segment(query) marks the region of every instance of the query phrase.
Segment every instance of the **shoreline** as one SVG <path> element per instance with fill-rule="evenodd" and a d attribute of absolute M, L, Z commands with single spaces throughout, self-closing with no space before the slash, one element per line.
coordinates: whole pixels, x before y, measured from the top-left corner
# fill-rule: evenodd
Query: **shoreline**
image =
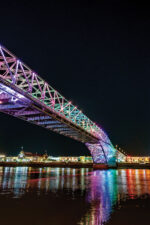
<path fill-rule="evenodd" d="M 85 163 L 75 162 L 40 162 L 0 162 L 0 166 L 5 167 L 60 167 L 80 168 L 85 168 L 102 169 L 137 169 L 150 169 L 150 163 L 145 164 L 127 163 L 117 163 L 116 167 L 110 167 L 106 165 L 102 164 Z"/>
<path fill-rule="evenodd" d="M 49 163 L 41 162 L 0 162 L 0 166 L 9 167 L 26 167 L 24 166 L 31 167 L 62 167 L 79 168 L 93 168 L 93 163 L 81 163 L 67 162 L 69 163 L 63 162 L 47 162 Z"/>
<path fill-rule="evenodd" d="M 133 163 L 117 163 L 117 168 L 122 169 L 150 169 L 150 163 L 141 164 Z"/>

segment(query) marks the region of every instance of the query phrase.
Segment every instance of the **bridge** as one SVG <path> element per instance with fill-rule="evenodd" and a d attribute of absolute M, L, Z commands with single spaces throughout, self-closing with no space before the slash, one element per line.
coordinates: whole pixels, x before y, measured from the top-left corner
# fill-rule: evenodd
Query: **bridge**
<path fill-rule="evenodd" d="M 17 58 L 17 57 L 4 47 L 0 45 L 0 112 L 2 112 L 29 122 L 66 136 L 76 140 L 85 144 L 89 150 L 93 158 L 95 164 L 112 166 L 116 166 L 116 150 L 113 146 L 107 134 L 103 131 L 101 127 L 91 120 L 79 109 L 61 95 L 58 91 L 53 88 L 42 78 L 38 74 Z"/>

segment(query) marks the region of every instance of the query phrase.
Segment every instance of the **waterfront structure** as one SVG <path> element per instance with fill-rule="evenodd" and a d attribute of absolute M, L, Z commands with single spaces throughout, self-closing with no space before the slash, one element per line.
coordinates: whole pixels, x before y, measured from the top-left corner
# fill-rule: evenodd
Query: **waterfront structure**
<path fill-rule="evenodd" d="M 0 154 L 0 160 L 1 162 L 6 160 L 6 155 L 4 154 Z"/>
<path fill-rule="evenodd" d="M 59 157 L 49 156 L 48 156 L 46 161 L 49 162 L 55 161 L 59 161 L 61 159 Z"/>
<path fill-rule="evenodd" d="M 17 162 L 18 161 L 18 157 L 16 156 L 7 156 L 5 159 L 6 162 Z"/>
<path fill-rule="evenodd" d="M 19 118 L 31 123 L 41 126 L 45 128 L 66 136 L 72 138 L 85 144 L 89 150 L 92 156 L 94 163 L 98 164 L 102 164 L 112 166 L 116 166 L 116 150 L 113 146 L 109 138 L 102 128 L 95 123 L 86 116 L 83 112 L 73 105 L 71 101 L 66 100 L 62 95 L 48 84 L 48 83 L 21 61 L 13 54 L 4 47 L 0 46 L 0 111 Z"/>
<path fill-rule="evenodd" d="M 145 163 L 150 163 L 150 157 L 148 156 L 126 156 L 125 164 L 126 163 L 140 163 L 141 164 L 142 163 L 147 164 Z"/>
<path fill-rule="evenodd" d="M 93 162 L 93 161 L 92 157 L 88 156 L 80 156 L 79 159 L 80 162 L 90 162 L 88 163 L 92 162 Z"/>
<path fill-rule="evenodd" d="M 62 162 L 78 162 L 79 161 L 78 158 L 80 157 L 73 157 L 69 156 L 71 157 L 63 156 L 61 157 L 59 157 L 59 161 Z"/>
<path fill-rule="evenodd" d="M 48 156 L 47 153 L 41 154 L 28 152 L 22 151 L 17 155 L 19 156 L 7 156 L 3 154 L 0 154 L 0 162 L 20 162 L 18 163 L 27 162 L 32 162 L 39 163 L 37 162 L 48 163 L 55 162 L 62 163 L 60 162 L 70 163 L 68 162 L 75 163 L 79 163 L 84 164 L 89 163 L 93 163 L 93 160 L 91 156 L 57 156 L 59 157 L 53 156 Z M 150 164 L 150 156 L 130 156 L 119 153 L 118 155 L 117 153 L 117 158 L 116 160 L 118 164 Z"/>
<path fill-rule="evenodd" d="M 92 157 L 88 156 L 64 156 L 62 157 L 63 156 L 59 157 L 59 161 L 62 162 L 76 162 L 89 163 L 87 162 L 91 163 L 93 162 L 93 161 Z"/>
<path fill-rule="evenodd" d="M 17 161 L 30 162 L 43 162 L 47 159 L 48 155 L 45 153 L 46 154 L 42 154 L 27 152 L 21 151 L 18 156 Z"/>
<path fill-rule="evenodd" d="M 45 163 L 52 162 L 74 162 L 89 163 L 93 163 L 93 160 L 91 156 L 60 156 L 56 157 L 52 156 L 48 156 L 47 153 L 41 154 L 29 152 L 27 152 L 23 151 L 22 149 L 18 155 L 19 156 L 7 156 L 3 154 L 0 154 L 0 162 L 20 162 L 18 163 L 25 162 L 41 162 Z"/>

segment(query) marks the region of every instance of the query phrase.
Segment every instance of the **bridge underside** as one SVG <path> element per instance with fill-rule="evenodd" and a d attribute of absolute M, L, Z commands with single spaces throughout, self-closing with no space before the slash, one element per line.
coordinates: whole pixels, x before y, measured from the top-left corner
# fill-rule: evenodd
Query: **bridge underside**
<path fill-rule="evenodd" d="M 98 142 L 98 140 L 75 126 L 74 126 L 67 121 L 60 117 L 54 113 L 48 111 L 42 107 L 19 93 L 16 92 L 10 88 L 0 83 L 0 111 L 7 114 L 14 116 L 26 121 L 43 127 L 47 129 L 79 141 L 85 143 L 87 142 L 94 143 Z"/>

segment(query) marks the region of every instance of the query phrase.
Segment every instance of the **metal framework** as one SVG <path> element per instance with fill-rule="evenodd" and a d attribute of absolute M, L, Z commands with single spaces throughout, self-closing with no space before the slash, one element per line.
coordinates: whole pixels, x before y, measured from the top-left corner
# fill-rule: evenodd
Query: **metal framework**
<path fill-rule="evenodd" d="M 92 121 L 75 106 L 71 102 L 66 99 L 57 91 L 53 88 L 43 79 L 26 65 L 22 62 L 13 54 L 4 47 L 0 46 L 0 111 L 9 114 L 13 116 L 35 124 L 58 133 L 69 137 L 84 143 L 86 143 L 86 145 L 89 149 L 93 157 L 94 163 L 108 163 L 111 161 L 115 162 L 115 157 L 116 151 L 110 141 L 108 137 L 104 131 Z"/>

